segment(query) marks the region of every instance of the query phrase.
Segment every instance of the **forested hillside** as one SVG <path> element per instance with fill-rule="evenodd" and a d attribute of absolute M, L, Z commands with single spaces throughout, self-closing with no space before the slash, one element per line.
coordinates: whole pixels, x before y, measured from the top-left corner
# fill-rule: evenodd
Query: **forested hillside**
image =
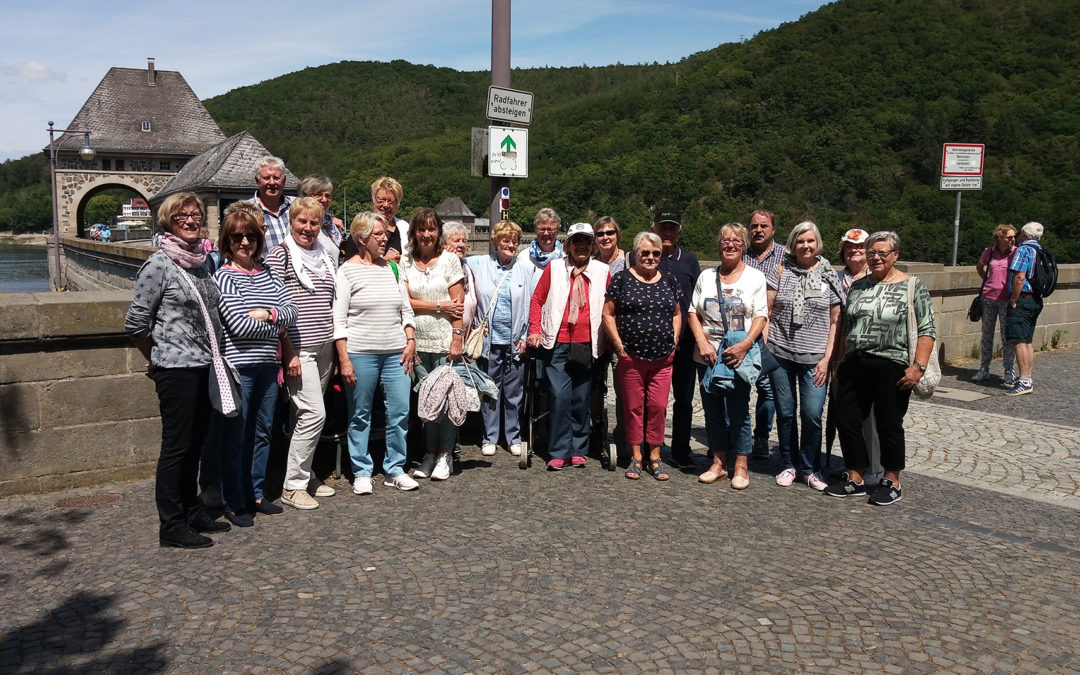
<path fill-rule="evenodd" d="M 530 178 L 512 181 L 512 213 L 526 226 L 540 205 L 553 205 L 569 223 L 609 212 L 632 231 L 648 226 L 650 208 L 669 202 L 683 207 L 687 246 L 710 255 L 716 226 L 765 205 L 777 212 L 782 231 L 800 219 L 814 219 L 833 242 L 847 226 L 900 231 L 904 258 L 948 262 L 956 194 L 937 188 L 943 142 L 986 143 L 984 190 L 963 193 L 960 262 L 973 262 L 997 223 L 1039 220 L 1047 226 L 1046 243 L 1066 261 L 1080 261 L 1080 17 L 1073 0 L 843 0 L 742 43 L 722 45 L 672 64 L 514 70 L 511 86 L 535 92 L 536 109 L 530 132 Z M 487 181 L 469 177 L 470 127 L 481 126 L 489 74 L 395 63 L 345 62 L 297 72 L 206 100 L 206 106 L 228 135 L 247 128 L 300 175 L 315 170 L 332 176 L 338 200 L 347 188 L 350 213 L 359 207 L 371 181 L 382 172 L 397 176 L 406 187 L 403 215 L 456 193 L 479 215 L 487 211 Z"/>

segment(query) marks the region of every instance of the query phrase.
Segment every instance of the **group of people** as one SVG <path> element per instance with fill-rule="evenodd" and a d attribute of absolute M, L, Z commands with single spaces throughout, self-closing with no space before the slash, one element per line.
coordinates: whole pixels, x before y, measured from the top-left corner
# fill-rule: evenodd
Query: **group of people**
<path fill-rule="evenodd" d="M 332 376 L 339 375 L 346 393 L 354 494 L 372 494 L 375 466 L 369 446 L 377 388 L 384 402 L 386 447 L 381 468 L 384 485 L 406 491 L 418 488 L 418 479 L 445 480 L 451 476 L 458 428 L 448 406 L 423 418 L 423 459 L 406 471 L 413 371 L 424 375 L 461 364 L 470 336 L 477 349 L 476 373 L 492 385 L 480 404 L 483 426 L 482 455 L 522 453 L 522 409 L 527 368 L 533 366 L 549 397 L 548 470 L 587 465 L 592 394 L 612 364 L 618 411 L 616 435 L 630 451 L 625 477 L 671 477 L 661 458 L 667 409 L 673 398 L 672 461 L 681 469 L 695 467 L 689 446 L 693 387 L 700 387 L 712 465 L 698 477 L 703 484 L 728 479 L 733 490 L 749 487 L 748 459 L 757 445 L 749 405 L 751 389 L 775 405 L 782 470 L 775 482 L 787 486 L 798 480 L 835 497 L 867 495 L 871 448 L 880 448 L 881 479 L 869 496 L 873 504 L 889 504 L 901 499 L 899 473 L 904 467 L 903 419 L 911 390 L 923 373 L 934 341 L 933 309 L 926 286 L 895 268 L 900 240 L 891 232 L 848 231 L 839 245 L 844 270 L 832 271 L 818 227 L 807 221 L 794 226 L 785 246 L 774 245 L 775 222 L 769 210 L 755 211 L 749 225 L 726 223 L 716 237 L 720 266 L 702 271 L 695 255 L 678 246 L 682 223 L 677 209 L 658 209 L 651 230 L 635 235 L 630 250 L 620 249 L 621 229 L 613 217 L 571 224 L 560 243 L 561 217 L 551 208 L 540 209 L 533 223 L 536 239 L 521 251 L 522 228 L 510 220 L 493 224 L 489 253 L 466 257 L 467 232 L 461 223 L 443 223 L 432 208 L 419 209 L 408 222 L 397 217 L 403 189 L 393 178 L 381 177 L 372 186 L 372 210 L 357 214 L 346 233 L 328 210 L 333 186 L 323 175 L 306 177 L 296 198 L 284 196 L 284 164 L 269 156 L 256 166 L 256 195 L 226 208 L 215 247 L 201 237 L 207 209 L 193 192 L 166 197 L 157 215 L 165 234 L 139 273 L 125 328 L 144 356 L 159 397 L 163 436 L 155 486 L 162 545 L 195 548 L 213 544 L 205 533 L 253 525 L 255 515 L 283 511 L 267 498 L 266 467 L 280 390 L 289 401 L 290 435 L 281 502 L 298 509 L 313 509 L 336 491 L 312 475 L 312 458 L 327 416 L 323 395 Z M 844 481 L 829 486 L 821 475 L 821 423 L 829 384 L 847 471 Z M 215 520 L 199 505 L 198 488 L 220 490 L 227 523 Z"/>

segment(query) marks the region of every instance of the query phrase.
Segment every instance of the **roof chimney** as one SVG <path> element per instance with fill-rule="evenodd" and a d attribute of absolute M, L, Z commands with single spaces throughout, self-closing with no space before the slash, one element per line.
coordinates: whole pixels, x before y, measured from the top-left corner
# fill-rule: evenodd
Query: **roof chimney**
<path fill-rule="evenodd" d="M 156 86 L 156 75 L 155 68 L 154 57 L 148 57 L 147 73 L 149 86 Z"/>

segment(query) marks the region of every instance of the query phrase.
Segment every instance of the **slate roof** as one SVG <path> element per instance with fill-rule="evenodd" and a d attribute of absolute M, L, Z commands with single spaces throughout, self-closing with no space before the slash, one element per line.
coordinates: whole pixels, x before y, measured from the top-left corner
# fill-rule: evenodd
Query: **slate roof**
<path fill-rule="evenodd" d="M 224 134 L 179 72 L 171 71 L 155 71 L 155 86 L 148 83 L 148 70 L 112 67 L 108 72 L 69 125 L 70 129 L 91 131 L 90 144 L 99 153 L 196 155 L 226 139 Z M 71 141 L 64 150 L 77 152 L 81 145 Z M 143 121 L 150 121 L 150 131 L 142 131 Z"/>
<path fill-rule="evenodd" d="M 463 218 L 475 218 L 475 214 L 469 209 L 459 197 L 452 196 L 445 199 L 435 210 L 438 216 L 444 220 L 449 220 Z"/>
<path fill-rule="evenodd" d="M 245 130 L 227 139 L 188 161 L 182 169 L 162 187 L 155 197 L 155 201 L 170 194 L 183 191 L 193 191 L 218 190 L 255 192 L 255 167 L 258 160 L 272 154 L 250 132 Z M 291 191 L 298 187 L 299 179 L 285 167 L 285 188 Z"/>

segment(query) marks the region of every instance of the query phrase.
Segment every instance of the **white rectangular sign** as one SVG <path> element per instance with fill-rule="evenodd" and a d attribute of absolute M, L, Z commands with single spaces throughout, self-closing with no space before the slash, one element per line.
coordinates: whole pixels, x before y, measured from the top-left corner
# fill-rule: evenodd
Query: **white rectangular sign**
<path fill-rule="evenodd" d="M 942 176 L 981 176 L 983 172 L 983 164 L 985 144 L 945 143 L 943 149 L 942 168 L 941 172 Z"/>
<path fill-rule="evenodd" d="M 980 190 L 982 187 L 982 176 L 941 176 L 941 190 Z"/>
<path fill-rule="evenodd" d="M 489 86 L 487 105 L 487 118 L 496 121 L 501 121 L 524 125 L 529 125 L 531 121 L 533 108 L 533 93 L 493 86 Z"/>
<path fill-rule="evenodd" d="M 498 177 L 509 177 L 524 178 L 528 176 L 528 130 L 522 128 L 490 126 L 488 130 L 488 175 Z"/>

